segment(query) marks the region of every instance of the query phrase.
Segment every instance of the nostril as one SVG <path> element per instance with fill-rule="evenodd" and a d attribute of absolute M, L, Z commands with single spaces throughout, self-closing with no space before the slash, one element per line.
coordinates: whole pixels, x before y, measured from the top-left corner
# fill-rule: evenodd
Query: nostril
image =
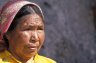
<path fill-rule="evenodd" d="M 35 41 L 36 40 L 35 37 L 32 36 L 30 39 L 30 41 Z"/>
<path fill-rule="evenodd" d="M 39 38 L 37 32 L 35 32 L 31 34 L 30 40 L 31 42 L 35 42 L 39 41 Z"/>

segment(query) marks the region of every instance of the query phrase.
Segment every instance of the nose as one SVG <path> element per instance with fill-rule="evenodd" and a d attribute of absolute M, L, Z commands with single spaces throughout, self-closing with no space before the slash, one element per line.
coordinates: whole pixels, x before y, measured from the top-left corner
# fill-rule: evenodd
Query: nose
<path fill-rule="evenodd" d="M 35 30 L 32 34 L 31 32 L 30 42 L 34 43 L 38 41 L 39 40 L 38 35 L 36 31 Z"/>

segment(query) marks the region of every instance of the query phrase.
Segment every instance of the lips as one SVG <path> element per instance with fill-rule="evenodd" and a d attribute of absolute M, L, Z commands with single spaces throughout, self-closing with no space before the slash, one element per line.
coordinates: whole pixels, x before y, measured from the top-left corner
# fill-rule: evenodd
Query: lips
<path fill-rule="evenodd" d="M 32 48 L 36 48 L 38 46 L 34 45 L 30 45 L 27 47 Z"/>
<path fill-rule="evenodd" d="M 28 47 L 27 48 L 31 51 L 36 51 L 38 47 L 37 45 L 30 44 L 26 46 Z"/>

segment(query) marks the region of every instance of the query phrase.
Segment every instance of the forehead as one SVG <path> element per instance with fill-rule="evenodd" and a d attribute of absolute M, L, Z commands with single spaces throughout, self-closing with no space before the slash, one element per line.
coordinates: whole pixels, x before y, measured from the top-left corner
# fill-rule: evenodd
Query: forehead
<path fill-rule="evenodd" d="M 27 15 L 21 18 L 19 23 L 22 24 L 34 24 L 32 25 L 39 24 L 37 25 L 43 24 L 43 21 L 41 17 L 37 14 L 30 14 L 28 15 Z"/>

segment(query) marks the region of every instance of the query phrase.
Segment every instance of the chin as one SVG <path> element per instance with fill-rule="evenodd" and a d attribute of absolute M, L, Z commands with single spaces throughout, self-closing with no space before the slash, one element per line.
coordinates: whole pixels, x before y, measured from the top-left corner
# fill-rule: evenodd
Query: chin
<path fill-rule="evenodd" d="M 29 55 L 33 56 L 37 54 L 37 50 L 35 51 L 30 51 L 26 54 Z"/>

